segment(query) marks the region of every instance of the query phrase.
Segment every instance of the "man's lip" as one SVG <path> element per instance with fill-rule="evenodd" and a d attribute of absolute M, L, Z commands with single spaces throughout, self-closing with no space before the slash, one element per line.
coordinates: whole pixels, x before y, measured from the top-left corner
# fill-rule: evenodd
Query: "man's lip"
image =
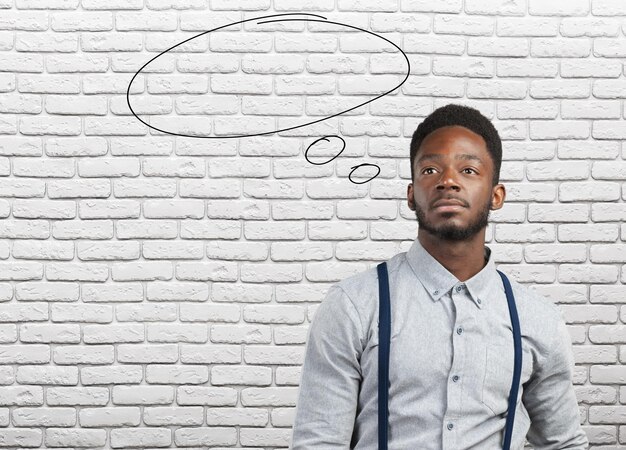
<path fill-rule="evenodd" d="M 433 206 L 434 209 L 444 206 L 457 206 L 464 207 L 464 206 L 460 201 L 456 200 L 441 200 L 436 202 Z"/>
<path fill-rule="evenodd" d="M 434 208 L 435 211 L 440 212 L 457 211 L 463 209 L 464 207 L 458 204 L 449 204 L 447 205 L 443 204 Z"/>

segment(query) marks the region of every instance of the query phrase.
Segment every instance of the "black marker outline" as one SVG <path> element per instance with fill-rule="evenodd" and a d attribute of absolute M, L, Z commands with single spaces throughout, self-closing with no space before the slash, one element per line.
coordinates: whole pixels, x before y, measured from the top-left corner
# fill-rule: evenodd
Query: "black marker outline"
<path fill-rule="evenodd" d="M 377 177 L 380 172 L 380 168 L 378 165 L 374 164 L 366 163 L 361 164 L 356 166 L 352 166 L 351 169 L 353 169 L 348 176 L 348 178 L 352 183 L 357 184 L 362 184 L 366 183 L 370 181 L 374 178 Z M 362 166 L 366 166 L 367 165 L 377 167 L 378 171 L 375 175 L 363 182 L 356 182 L 351 179 L 351 176 L 354 171 L 358 168 Z"/>
<path fill-rule="evenodd" d="M 410 74 L 410 63 L 406 54 L 395 43 L 384 37 L 370 31 L 357 27 L 337 22 L 329 21 L 324 17 L 315 14 L 301 13 L 288 13 L 284 14 L 277 14 L 252 18 L 224 25 L 201 33 L 191 37 L 179 43 L 160 53 L 151 59 L 140 68 L 134 75 L 128 85 L 126 95 L 126 100 L 129 108 L 133 116 L 142 123 L 150 128 L 163 133 L 176 136 L 204 139 L 226 139 L 270 135 L 311 125 L 346 113 L 387 95 L 402 86 L 407 80 Z M 327 117 L 303 124 L 287 128 L 262 133 L 238 135 L 212 136 L 201 136 L 177 133 L 162 130 L 143 121 L 134 111 L 130 103 L 130 92 L 132 84 L 135 79 L 144 68 L 156 59 L 177 47 L 191 40 L 199 37 L 205 34 L 235 25 L 247 22 L 274 17 L 288 16 L 303 15 L 321 18 L 325 20 L 305 19 L 289 19 L 266 21 L 262 23 L 286 21 L 306 21 L 328 23 L 346 27 L 365 32 L 381 39 L 389 43 L 399 50 L 404 57 L 407 63 L 407 72 L 405 78 L 396 86 L 390 90 L 354 107 Z"/>
<path fill-rule="evenodd" d="M 307 148 L 304 155 L 306 160 L 311 164 L 318 165 L 324 165 L 329 163 L 340 155 L 344 150 L 346 146 L 346 142 L 341 136 L 335 135 L 327 135 L 312 142 Z M 325 162 L 317 163 L 313 162 L 308 158 L 307 154 L 311 147 L 317 143 L 317 142 L 324 141 L 330 142 L 328 137 L 335 137 L 341 140 L 343 144 L 343 146 L 339 153 L 329 160 Z M 368 182 L 375 178 L 379 175 L 381 170 L 379 166 L 375 164 L 368 163 L 364 163 L 359 165 L 351 167 L 352 170 L 348 176 L 348 180 L 355 184 L 363 184 Z M 373 176 L 365 181 L 361 182 L 356 182 L 351 179 L 352 173 L 361 166 L 373 166 L 377 168 L 378 172 Z"/>
<path fill-rule="evenodd" d="M 338 157 L 344 150 L 346 146 L 345 140 L 341 137 L 337 135 L 328 135 L 321 138 L 320 138 L 311 143 L 307 148 L 304 155 L 306 160 L 311 164 L 318 165 L 324 165 L 330 162 L 334 159 Z M 340 139 L 343 143 L 343 146 L 340 152 L 332 158 L 326 162 L 318 163 L 313 162 L 308 159 L 307 154 L 310 148 L 318 142 L 324 140 L 328 142 L 330 142 L 327 138 L 329 137 L 336 137 Z"/>

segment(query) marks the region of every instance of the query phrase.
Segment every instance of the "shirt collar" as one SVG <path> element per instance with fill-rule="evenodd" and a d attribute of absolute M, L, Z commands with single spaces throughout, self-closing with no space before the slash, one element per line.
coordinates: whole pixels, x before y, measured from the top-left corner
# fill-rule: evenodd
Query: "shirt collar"
<path fill-rule="evenodd" d="M 433 257 L 421 244 L 416 237 L 406 255 L 411 268 L 429 293 L 433 301 L 437 301 L 451 290 L 455 285 L 465 285 L 468 292 L 474 304 L 481 310 L 488 296 L 492 296 L 498 289 L 504 292 L 501 279 L 496 270 L 494 261 L 491 257 L 491 249 L 485 245 L 484 252 L 487 263 L 480 271 L 471 278 L 463 282 L 459 280 Z"/>

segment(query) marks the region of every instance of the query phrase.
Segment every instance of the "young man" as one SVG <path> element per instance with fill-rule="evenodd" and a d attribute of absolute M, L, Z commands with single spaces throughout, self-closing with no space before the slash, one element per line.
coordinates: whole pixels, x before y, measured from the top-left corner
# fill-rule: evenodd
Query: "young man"
<path fill-rule="evenodd" d="M 506 190 L 499 182 L 502 149 L 499 135 L 490 121 L 473 108 L 450 104 L 434 111 L 416 128 L 410 148 L 412 179 L 407 192 L 408 207 L 416 212 L 419 233 L 409 250 L 387 260 L 391 309 L 391 331 L 389 364 L 388 449 L 452 450 L 502 448 L 514 367 L 514 340 L 505 290 L 484 237 L 490 211 L 502 208 Z M 334 284 L 317 310 L 309 330 L 292 437 L 292 450 L 329 449 L 378 449 L 378 275 L 375 267 Z M 570 337 L 558 308 L 551 301 L 510 278 L 521 329 L 523 362 L 510 449 L 522 449 L 526 437 L 535 449 L 588 449 L 588 440 L 580 425 L 579 411 L 572 383 L 573 359 Z"/>

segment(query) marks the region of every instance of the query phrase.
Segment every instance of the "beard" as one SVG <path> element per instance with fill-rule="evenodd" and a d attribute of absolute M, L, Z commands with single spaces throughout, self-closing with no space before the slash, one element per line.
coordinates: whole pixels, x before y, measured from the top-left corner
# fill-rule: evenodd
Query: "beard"
<path fill-rule="evenodd" d="M 415 213 L 420 230 L 423 230 L 443 241 L 465 241 L 470 239 L 488 225 L 488 221 L 490 213 L 491 199 L 489 199 L 480 209 L 476 217 L 474 217 L 466 227 L 460 226 L 453 222 L 445 219 L 451 218 L 460 213 L 454 212 L 438 213 L 443 218 L 441 225 L 436 225 L 428 221 L 424 212 L 415 201 Z"/>

